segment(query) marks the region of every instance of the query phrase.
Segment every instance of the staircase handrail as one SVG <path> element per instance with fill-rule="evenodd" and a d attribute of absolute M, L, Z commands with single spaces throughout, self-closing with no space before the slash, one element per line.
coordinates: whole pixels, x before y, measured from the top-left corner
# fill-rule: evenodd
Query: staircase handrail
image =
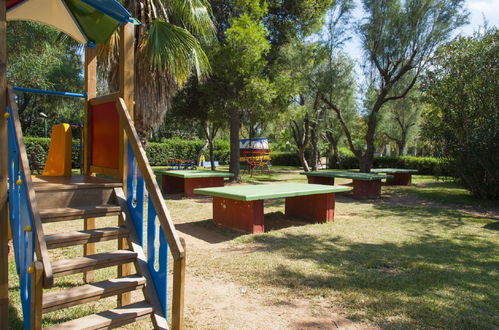
<path fill-rule="evenodd" d="M 185 252 L 174 226 L 172 218 L 167 208 L 159 187 L 156 181 L 152 170 L 147 159 L 145 151 L 139 138 L 123 98 L 118 98 L 117 104 L 117 108 L 120 119 L 129 140 L 130 145 L 134 153 L 139 168 L 144 178 L 145 184 L 157 214 L 157 216 L 166 239 L 170 247 L 173 258 L 177 261 L 183 259 Z"/>
<path fill-rule="evenodd" d="M 31 214 L 34 233 L 36 258 L 43 264 L 44 276 L 44 287 L 49 288 L 53 286 L 53 274 L 48 251 L 44 236 L 42 224 L 36 200 L 35 193 L 33 186 L 30 169 L 23 136 L 21 124 L 19 118 L 17 104 L 15 100 L 15 95 L 11 86 L 8 86 L 8 104 L 10 108 L 10 121 L 9 125 L 13 131 L 14 141 L 18 149 L 19 155 L 19 168 L 24 175 L 24 179 L 21 184 L 25 185 L 28 198 L 27 202 L 29 211 Z M 11 180 L 17 180 L 17 178 L 8 178 Z M 12 199 L 8 202 L 12 203 Z"/>

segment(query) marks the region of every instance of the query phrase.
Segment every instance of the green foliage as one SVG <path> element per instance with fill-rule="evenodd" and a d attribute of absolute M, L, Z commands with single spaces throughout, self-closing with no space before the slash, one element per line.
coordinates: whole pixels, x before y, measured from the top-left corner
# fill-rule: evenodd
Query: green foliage
<path fill-rule="evenodd" d="M 42 171 L 45 165 L 48 155 L 50 144 L 50 138 L 26 137 L 25 136 L 24 141 L 27 153 L 31 168 L 33 171 L 35 162 L 38 166 L 40 171 Z M 75 139 L 72 142 L 72 168 L 80 168 L 80 148 L 79 150 L 80 141 Z"/>
<path fill-rule="evenodd" d="M 160 166 L 165 165 L 167 159 L 181 159 L 196 160 L 198 152 L 204 145 L 204 140 L 192 140 L 170 139 L 160 143 L 149 143 L 146 152 L 149 162 L 151 166 Z M 229 146 L 227 141 L 217 141 L 215 144 L 215 160 L 219 161 L 222 165 L 228 162 L 229 154 Z"/>
<path fill-rule="evenodd" d="M 7 79 L 9 84 L 20 87 L 77 92 L 82 92 L 83 86 L 81 58 L 77 48 L 64 39 L 59 39 L 59 32 L 50 27 L 30 22 L 18 22 L 14 21 L 8 23 L 8 56 Z M 42 112 L 48 115 L 47 124 L 49 133 L 51 126 L 62 122 L 83 122 L 83 103 L 82 99 L 27 93 L 16 93 L 20 119 L 25 135 L 34 136 L 44 136 L 44 121 L 38 114 Z"/>
<path fill-rule="evenodd" d="M 473 37 L 461 37 L 446 45 L 439 50 L 431 68 L 427 73 L 424 81 L 427 98 L 433 108 L 426 114 L 429 118 L 425 131 L 427 135 L 442 146 L 445 154 L 450 158 L 454 165 L 457 174 L 465 186 L 474 195 L 482 198 L 499 199 L 499 92 L 498 73 L 499 46 L 497 42 L 499 35 L 497 28 L 493 28 L 482 34 L 477 34 Z"/>
<path fill-rule="evenodd" d="M 413 169 L 418 170 L 418 174 L 427 175 L 434 175 L 438 177 L 442 177 L 453 176 L 454 173 L 452 165 L 445 159 L 432 157 L 425 157 L 403 156 L 397 157 L 386 156 L 382 157 L 375 157 L 374 162 L 374 168 L 390 168 Z"/>
<path fill-rule="evenodd" d="M 271 155 L 272 159 L 271 160 L 271 165 L 290 166 L 300 166 L 300 161 L 298 156 L 296 152 L 287 152 L 273 151 Z"/>

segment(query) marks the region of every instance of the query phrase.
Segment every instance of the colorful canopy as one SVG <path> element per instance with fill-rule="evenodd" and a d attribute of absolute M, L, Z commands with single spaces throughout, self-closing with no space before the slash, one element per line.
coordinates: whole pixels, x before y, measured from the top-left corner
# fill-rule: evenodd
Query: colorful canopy
<path fill-rule="evenodd" d="M 7 20 L 22 20 L 38 22 L 47 25 L 51 26 L 67 34 L 77 41 L 83 44 L 92 43 L 101 44 L 106 43 L 110 36 L 119 26 L 122 22 L 135 22 L 129 13 L 117 0 L 7 0 L 6 4 L 7 10 Z"/>

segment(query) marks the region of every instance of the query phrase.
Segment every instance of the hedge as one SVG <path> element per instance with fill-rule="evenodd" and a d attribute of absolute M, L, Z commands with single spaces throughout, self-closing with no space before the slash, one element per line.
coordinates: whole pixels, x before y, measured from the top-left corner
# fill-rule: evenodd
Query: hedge
<path fill-rule="evenodd" d="M 204 141 L 200 140 L 169 139 L 161 143 L 149 143 L 146 151 L 149 161 L 152 166 L 159 166 L 164 165 L 167 159 L 189 159 L 196 160 L 199 150 L 204 146 Z M 50 138 L 44 138 L 26 137 L 24 140 L 29 160 L 33 163 L 32 159 L 32 151 L 41 170 L 42 170 L 45 164 L 50 144 Z M 215 150 L 214 155 L 216 160 L 223 164 L 229 163 L 230 155 L 229 141 L 215 141 Z M 72 164 L 73 168 L 79 168 L 80 155 L 79 150 L 79 140 L 73 140 Z M 204 153 L 208 159 L 208 150 Z"/>
<path fill-rule="evenodd" d="M 398 156 L 386 156 L 382 157 L 375 157 L 373 166 L 376 168 L 400 168 L 417 169 L 419 174 L 441 176 L 453 176 L 454 172 L 448 162 L 444 159 L 431 157 Z M 199 151 L 205 143 L 201 140 L 169 139 L 161 143 L 149 143 L 146 153 L 152 166 L 159 166 L 164 165 L 167 159 L 196 159 Z M 44 168 L 50 143 L 50 138 L 41 138 L 25 137 L 25 143 L 28 155 L 31 161 L 32 150 L 36 158 L 40 169 Z M 272 152 L 272 165 L 289 166 L 300 166 L 298 155 L 296 152 Z M 228 164 L 230 159 L 230 145 L 228 141 L 223 140 L 215 141 L 215 159 L 222 164 Z M 358 161 L 348 149 L 342 148 L 340 150 L 341 164 L 340 168 L 347 169 L 358 168 Z M 73 168 L 79 168 L 79 140 L 73 140 L 73 151 L 72 156 Z M 208 151 L 204 153 L 208 159 Z"/>

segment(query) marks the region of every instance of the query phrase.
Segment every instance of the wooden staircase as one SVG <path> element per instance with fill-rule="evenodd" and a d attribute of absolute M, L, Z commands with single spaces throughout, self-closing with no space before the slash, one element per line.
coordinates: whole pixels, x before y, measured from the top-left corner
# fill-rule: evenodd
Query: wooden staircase
<path fill-rule="evenodd" d="M 46 245 L 49 250 L 122 239 L 126 242 L 124 248 L 113 251 L 109 251 L 71 258 L 54 260 L 51 255 L 52 274 L 57 288 L 57 278 L 78 273 L 83 273 L 109 267 L 121 266 L 131 263 L 135 265 L 135 272 L 119 277 L 49 292 L 44 291 L 33 303 L 41 309 L 42 314 L 83 304 L 91 303 L 107 297 L 116 296 L 142 289 L 144 299 L 122 306 L 52 326 L 50 329 L 98 329 L 119 327 L 146 318 L 152 318 L 155 328 L 167 328 L 166 318 L 162 315 L 153 284 L 149 281 L 151 276 L 144 262 L 144 253 L 139 245 L 132 242 L 136 239 L 136 233 L 130 221 L 126 204 L 121 199 L 123 195 L 122 184 L 90 176 L 74 176 L 72 177 L 41 177 L 33 178 L 33 184 L 40 216 L 44 228 Z M 48 227 L 64 228 L 65 221 L 83 221 L 79 219 L 110 217 L 116 217 L 116 226 L 84 230 L 50 233 Z M 56 226 L 46 224 L 61 222 Z M 119 216 L 122 220 L 122 224 L 118 225 Z"/>

